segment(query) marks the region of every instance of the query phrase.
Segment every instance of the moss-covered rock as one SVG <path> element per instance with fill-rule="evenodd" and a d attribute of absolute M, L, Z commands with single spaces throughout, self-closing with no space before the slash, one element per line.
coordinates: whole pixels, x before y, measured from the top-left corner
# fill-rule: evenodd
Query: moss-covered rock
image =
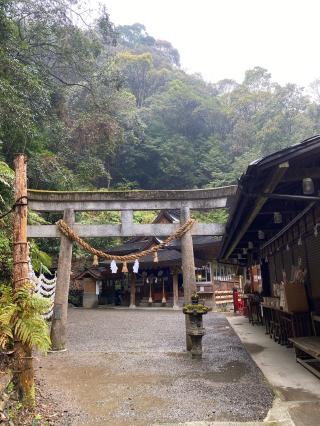
<path fill-rule="evenodd" d="M 183 313 L 185 314 L 198 315 L 202 315 L 207 313 L 209 309 L 209 308 L 202 304 L 198 304 L 188 304 L 183 307 Z"/>

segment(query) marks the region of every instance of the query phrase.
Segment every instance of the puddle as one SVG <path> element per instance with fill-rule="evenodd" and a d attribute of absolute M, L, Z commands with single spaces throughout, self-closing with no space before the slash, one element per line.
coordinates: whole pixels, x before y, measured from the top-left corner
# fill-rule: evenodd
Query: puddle
<path fill-rule="evenodd" d="M 244 345 L 248 352 L 253 354 L 261 352 L 266 348 L 260 345 L 253 343 L 244 343 Z"/>
<path fill-rule="evenodd" d="M 276 390 L 280 395 L 281 399 L 285 401 L 307 401 L 320 400 L 320 397 L 317 395 L 307 391 L 301 388 L 281 387 L 277 387 Z"/>
<path fill-rule="evenodd" d="M 165 354 L 170 357 L 179 358 L 184 358 L 189 359 L 189 354 L 186 352 L 166 352 Z"/>
<path fill-rule="evenodd" d="M 291 418 L 296 426 L 312 426 L 319 425 L 320 411 L 320 406 L 319 402 L 315 403 L 302 403 L 290 408 L 289 407 L 289 411 Z"/>
<path fill-rule="evenodd" d="M 220 382 L 224 383 L 233 382 L 239 381 L 242 377 L 248 373 L 249 369 L 246 364 L 241 362 L 234 361 L 226 364 L 218 371 L 208 372 L 201 377 L 211 380 L 215 382 Z"/>

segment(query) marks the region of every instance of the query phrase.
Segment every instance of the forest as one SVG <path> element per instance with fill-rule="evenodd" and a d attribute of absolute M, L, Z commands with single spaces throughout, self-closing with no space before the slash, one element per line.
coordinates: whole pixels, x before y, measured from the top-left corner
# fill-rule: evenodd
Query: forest
<path fill-rule="evenodd" d="M 142 23 L 115 27 L 106 9 L 101 9 L 98 18 L 88 23 L 79 11 L 76 0 L 0 0 L 0 215 L 12 206 L 12 187 L 13 181 L 12 162 L 15 152 L 25 152 L 28 157 L 28 187 L 36 189 L 64 190 L 119 189 L 159 189 L 201 188 L 233 184 L 251 161 L 276 150 L 293 144 L 320 132 L 320 80 L 313 82 L 308 96 L 303 88 L 291 83 L 281 85 L 273 81 L 269 71 L 259 66 L 246 71 L 242 83 L 227 79 L 212 83 L 204 81 L 200 74 L 187 74 L 180 65 L 179 51 L 168 41 L 154 39 Z M 10 218 L 1 219 L 0 254 L 2 270 L 8 268 L 8 254 L 10 250 Z M 30 214 L 29 220 L 43 220 Z"/>

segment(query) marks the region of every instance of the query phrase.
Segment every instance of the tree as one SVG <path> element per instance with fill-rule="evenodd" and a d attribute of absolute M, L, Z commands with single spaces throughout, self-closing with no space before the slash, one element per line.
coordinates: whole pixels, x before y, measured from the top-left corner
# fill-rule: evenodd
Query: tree
<path fill-rule="evenodd" d="M 138 55 L 131 54 L 130 52 L 121 52 L 119 55 L 121 69 L 127 84 L 131 91 L 136 97 L 136 103 L 138 107 L 141 107 L 147 95 L 147 86 L 149 85 L 150 75 L 150 71 L 152 67 L 152 57 L 150 53 L 145 53 Z"/>

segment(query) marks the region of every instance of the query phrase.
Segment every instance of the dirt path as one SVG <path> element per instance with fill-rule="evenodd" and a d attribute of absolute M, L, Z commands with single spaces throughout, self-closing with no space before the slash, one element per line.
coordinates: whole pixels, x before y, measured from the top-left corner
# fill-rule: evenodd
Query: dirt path
<path fill-rule="evenodd" d="M 75 426 L 86 425 L 149 425 L 167 422 L 230 420 L 259 420 L 264 418 L 272 403 L 273 396 L 269 387 L 222 314 L 209 313 L 205 318 L 206 335 L 203 340 L 204 354 L 203 360 L 199 361 L 192 360 L 184 350 L 184 317 L 182 313 L 173 311 L 94 310 L 72 309 L 69 312 L 69 349 L 66 353 L 54 354 L 40 360 L 37 372 L 45 390 L 68 411 L 72 413 L 72 419 L 68 424 Z"/>

